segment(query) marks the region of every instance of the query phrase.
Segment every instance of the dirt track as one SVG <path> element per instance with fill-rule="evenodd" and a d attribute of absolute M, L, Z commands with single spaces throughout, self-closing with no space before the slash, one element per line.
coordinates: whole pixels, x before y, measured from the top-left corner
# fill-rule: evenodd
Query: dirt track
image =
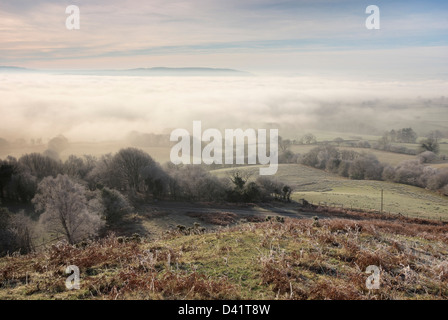
<path fill-rule="evenodd" d="M 288 203 L 236 205 L 232 204 L 198 203 L 159 201 L 151 203 L 143 204 L 137 210 L 138 215 L 135 219 L 134 223 L 126 229 L 125 233 L 137 232 L 141 234 L 153 235 L 162 233 L 167 230 L 175 228 L 179 225 L 183 225 L 188 227 L 198 223 L 207 228 L 215 228 L 225 225 L 203 219 L 206 214 L 216 215 L 217 214 L 229 214 L 233 216 L 234 224 L 241 219 L 245 219 L 249 220 L 254 218 L 263 220 L 268 216 L 279 216 L 287 218 L 310 219 L 315 216 L 317 216 L 322 219 L 341 218 L 341 215 L 337 215 L 323 212 L 299 211 L 299 203 Z"/>
<path fill-rule="evenodd" d="M 163 202 L 161 201 L 146 205 L 143 208 L 167 213 L 184 214 L 191 212 L 208 213 L 230 212 L 242 217 L 242 218 L 246 215 L 260 215 L 262 216 L 275 215 L 287 217 L 304 218 L 310 218 L 316 215 L 323 218 L 331 218 L 331 215 L 322 213 L 310 212 L 298 212 L 299 206 L 297 203 L 270 205 L 230 205 L 208 204 L 203 204 L 180 202 Z"/>

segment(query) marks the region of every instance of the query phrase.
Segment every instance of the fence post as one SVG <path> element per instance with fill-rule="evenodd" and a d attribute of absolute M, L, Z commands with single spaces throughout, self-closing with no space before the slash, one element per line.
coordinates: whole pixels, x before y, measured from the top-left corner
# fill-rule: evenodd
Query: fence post
<path fill-rule="evenodd" d="M 383 189 L 381 189 L 381 213 L 383 213 Z"/>

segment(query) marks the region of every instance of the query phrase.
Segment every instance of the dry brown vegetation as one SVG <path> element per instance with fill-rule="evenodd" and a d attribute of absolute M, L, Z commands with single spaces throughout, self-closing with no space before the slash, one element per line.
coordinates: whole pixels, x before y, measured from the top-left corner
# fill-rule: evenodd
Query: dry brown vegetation
<path fill-rule="evenodd" d="M 237 222 L 241 217 L 235 213 L 231 212 L 187 212 L 187 216 L 194 218 L 198 218 L 199 220 L 212 225 L 224 226 L 231 225 Z M 248 222 L 261 222 L 265 220 L 264 218 L 259 216 L 253 215 L 245 215 L 243 219 Z"/>
<path fill-rule="evenodd" d="M 286 219 L 284 223 L 273 221 L 258 223 L 244 223 L 202 234 L 185 235 L 177 230 L 168 231 L 161 239 L 150 242 L 137 236 L 130 238 L 110 236 L 101 240 L 76 246 L 60 243 L 40 252 L 22 256 L 9 256 L 0 260 L 0 298 L 16 299 L 296 299 L 448 299 L 448 224 L 415 219 L 382 217 L 347 212 L 353 218 L 315 219 Z M 66 278 L 65 269 L 67 265 L 77 265 L 81 271 L 81 290 L 68 291 L 64 284 Z M 381 269 L 380 290 L 370 290 L 366 289 L 366 268 L 370 265 L 376 265 Z"/>

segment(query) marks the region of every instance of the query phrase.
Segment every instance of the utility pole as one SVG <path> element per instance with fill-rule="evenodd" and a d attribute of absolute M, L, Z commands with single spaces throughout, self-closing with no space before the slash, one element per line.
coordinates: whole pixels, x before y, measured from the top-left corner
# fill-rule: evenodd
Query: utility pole
<path fill-rule="evenodd" d="M 383 206 L 384 202 L 383 199 L 384 201 L 383 193 L 383 189 L 381 189 L 381 211 L 379 212 L 383 213 Z"/>

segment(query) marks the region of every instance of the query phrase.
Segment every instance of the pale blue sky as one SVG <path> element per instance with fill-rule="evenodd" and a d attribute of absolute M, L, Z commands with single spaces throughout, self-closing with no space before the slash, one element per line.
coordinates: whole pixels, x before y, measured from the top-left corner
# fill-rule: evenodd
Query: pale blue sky
<path fill-rule="evenodd" d="M 353 0 L 340 1 L 316 0 L 277 1 L 267 0 L 197 0 L 183 1 L 161 0 L 144 1 L 130 0 L 73 0 L 67 1 L 45 0 L 0 0 L 0 65 L 11 65 L 45 69 L 99 69 L 112 68 L 119 69 L 139 67 L 166 66 L 180 67 L 195 66 L 236 68 L 257 73 L 320 74 L 408 74 L 435 77 L 448 74 L 448 1 L 434 0 L 427 1 Z M 70 31 L 65 28 L 65 7 L 71 4 L 79 5 L 81 12 L 81 29 Z M 381 9 L 381 30 L 369 30 L 365 29 L 366 7 L 373 4 Z"/>

